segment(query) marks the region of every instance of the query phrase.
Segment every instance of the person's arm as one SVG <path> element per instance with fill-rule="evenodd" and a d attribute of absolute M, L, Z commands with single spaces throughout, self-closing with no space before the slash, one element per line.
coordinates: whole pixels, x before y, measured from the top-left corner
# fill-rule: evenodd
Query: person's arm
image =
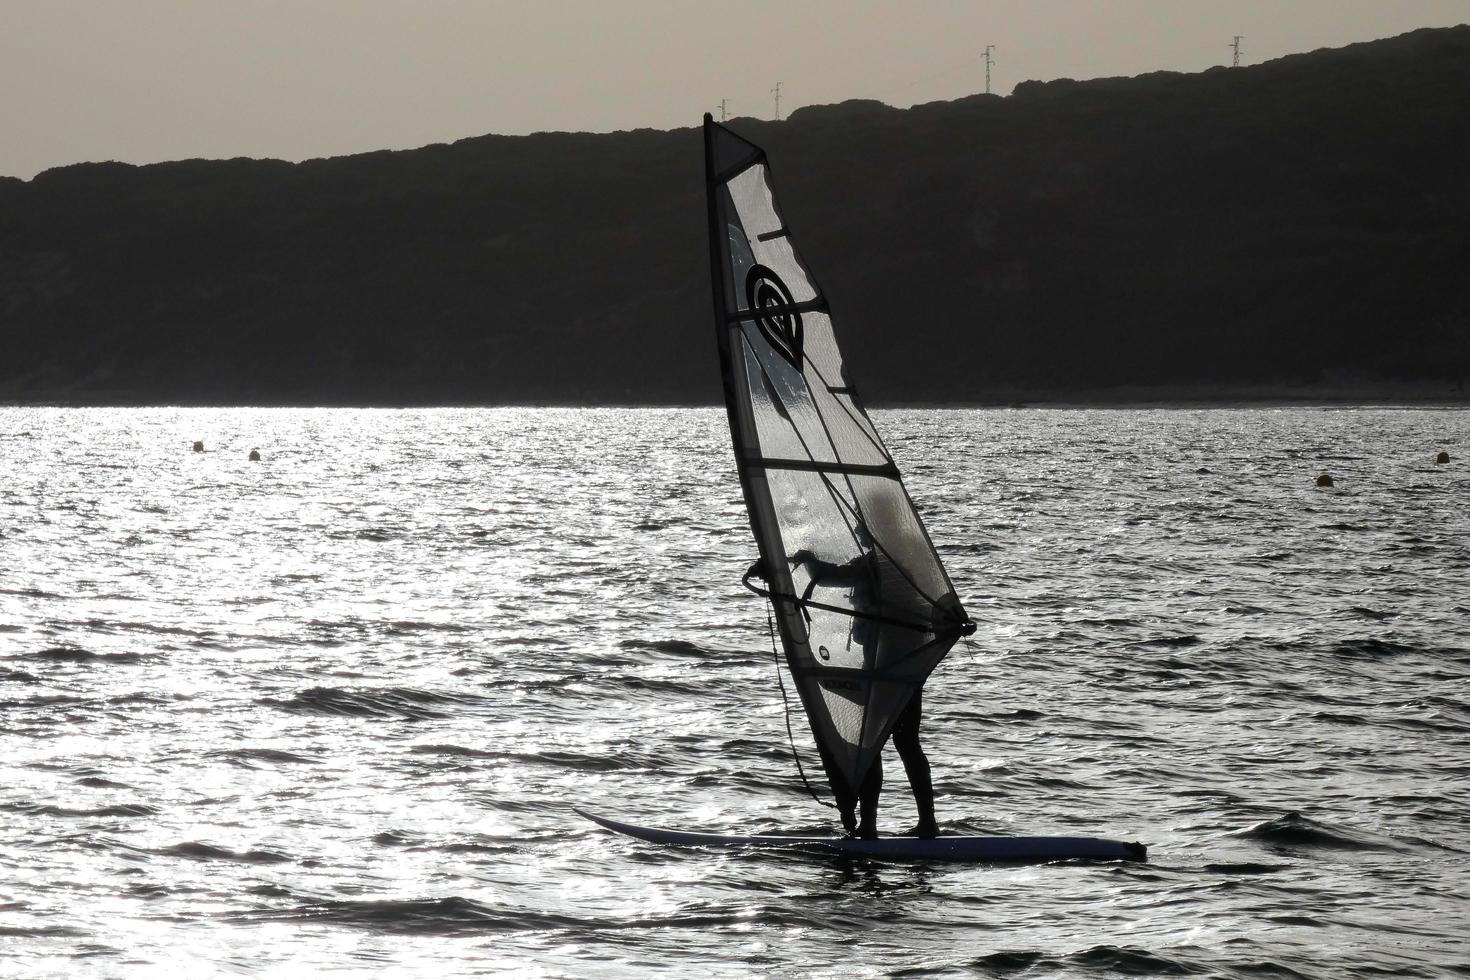
<path fill-rule="evenodd" d="M 842 564 L 832 563 L 816 557 L 814 553 L 807 549 L 802 549 L 791 555 L 789 560 L 799 567 L 804 564 L 808 567 L 812 582 L 820 580 L 820 584 L 830 587 L 850 587 L 857 583 L 860 577 L 870 571 L 872 556 L 868 554 L 862 554 Z"/>

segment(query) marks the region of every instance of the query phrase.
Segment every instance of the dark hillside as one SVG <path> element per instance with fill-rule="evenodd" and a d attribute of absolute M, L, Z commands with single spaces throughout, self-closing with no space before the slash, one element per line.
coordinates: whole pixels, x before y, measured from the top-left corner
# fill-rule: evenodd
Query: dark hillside
<path fill-rule="evenodd" d="M 1470 356 L 1470 31 L 1466 26 L 1300 55 L 1244 69 L 1021 85 L 1011 98 L 981 96 L 901 110 L 860 102 L 801 110 L 782 123 L 736 120 L 731 127 L 768 148 L 790 224 L 830 298 L 858 382 L 875 401 L 965 401 L 1129 396 L 1349 395 L 1462 397 Z M 458 143 L 293 164 L 264 160 L 76 165 L 0 186 L 0 399 L 210 403 L 711 402 L 719 399 L 708 293 L 700 134 L 690 130 L 471 138 Z"/>

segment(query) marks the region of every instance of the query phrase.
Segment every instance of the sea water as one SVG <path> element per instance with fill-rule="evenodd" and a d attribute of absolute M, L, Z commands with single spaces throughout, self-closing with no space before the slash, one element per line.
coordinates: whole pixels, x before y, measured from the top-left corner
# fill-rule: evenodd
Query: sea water
<path fill-rule="evenodd" d="M 1461 410 L 1320 409 L 883 411 L 875 415 L 979 632 L 952 652 L 926 687 L 924 729 L 947 833 L 1097 835 L 1148 843 L 1149 864 L 945 865 L 662 849 L 606 833 L 575 815 L 573 805 L 645 825 L 734 832 L 835 830 L 833 814 L 812 799 L 795 771 L 764 607 L 738 583 L 754 554 L 721 410 L 344 410 L 0 408 L 0 973 L 9 976 L 539 975 L 544 976 L 959 976 L 1466 977 L 1470 965 L 1470 415 Z M 890 756 L 882 829 L 899 832 L 915 819 L 900 765 Z M 818 768 L 795 703 L 795 742 L 812 777 Z"/>

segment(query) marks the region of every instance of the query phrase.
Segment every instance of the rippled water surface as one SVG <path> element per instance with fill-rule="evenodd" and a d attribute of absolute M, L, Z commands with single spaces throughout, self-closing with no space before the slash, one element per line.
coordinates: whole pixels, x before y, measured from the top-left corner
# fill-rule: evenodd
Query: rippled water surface
<path fill-rule="evenodd" d="M 737 584 L 753 553 L 720 410 L 0 410 L 0 642 L 0 973 L 17 976 L 287 975 L 335 971 L 432 976 L 519 972 L 552 976 L 726 975 L 1467 977 L 1470 966 L 1470 416 L 1459 410 L 890 411 L 877 417 L 980 632 L 950 655 L 925 690 L 925 739 L 936 769 L 941 820 L 950 832 L 1077 833 L 1147 841 L 1149 865 L 949 866 L 659 849 L 601 831 L 570 812 L 574 804 L 641 823 L 701 829 L 822 831 L 833 824 L 794 774 L 763 607 Z M 914 809 L 893 762 L 883 829 L 910 827 Z"/>

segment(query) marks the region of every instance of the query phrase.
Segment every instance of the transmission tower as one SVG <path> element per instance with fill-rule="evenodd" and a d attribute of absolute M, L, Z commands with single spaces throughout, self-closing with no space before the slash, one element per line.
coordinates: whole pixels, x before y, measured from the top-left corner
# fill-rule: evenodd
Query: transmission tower
<path fill-rule="evenodd" d="M 1240 65 L 1240 44 L 1244 36 L 1236 35 L 1233 39 L 1231 46 L 1233 50 L 1232 68 L 1238 68 Z"/>
<path fill-rule="evenodd" d="M 985 64 L 985 94 L 991 94 L 991 71 L 994 60 L 992 54 L 994 50 L 994 45 L 986 45 L 983 55 Z"/>
<path fill-rule="evenodd" d="M 722 99 L 719 104 L 720 112 L 720 120 L 722 123 L 726 121 L 727 115 L 727 107 L 728 99 Z"/>
<path fill-rule="evenodd" d="M 781 118 L 780 111 L 780 103 L 782 82 L 778 81 L 773 89 L 771 90 L 774 97 L 774 117 L 778 122 Z"/>

